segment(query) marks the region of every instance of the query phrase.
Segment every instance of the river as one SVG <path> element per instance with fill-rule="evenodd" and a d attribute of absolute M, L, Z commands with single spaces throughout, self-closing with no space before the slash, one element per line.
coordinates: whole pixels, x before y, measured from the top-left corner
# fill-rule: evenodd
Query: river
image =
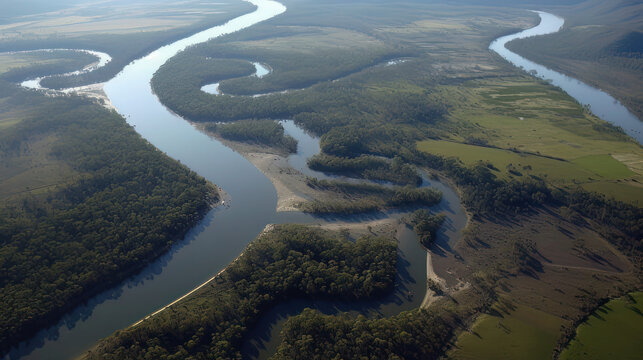
<path fill-rule="evenodd" d="M 514 65 L 523 69 L 536 77 L 549 81 L 554 85 L 559 87 L 583 105 L 588 105 L 593 113 L 600 118 L 614 125 L 619 126 L 630 136 L 640 143 L 643 141 L 643 122 L 616 99 L 604 91 L 592 87 L 578 80 L 547 68 L 508 50 L 505 46 L 511 40 L 556 33 L 564 26 L 564 19 L 546 12 L 536 11 L 541 20 L 537 26 L 514 34 L 501 37 L 495 40 L 490 44 L 489 48 Z"/>
<path fill-rule="evenodd" d="M 112 104 L 143 137 L 162 151 L 224 189 L 229 196 L 226 206 L 214 209 L 172 249 L 141 272 L 114 288 L 100 294 L 65 316 L 58 324 L 40 332 L 33 338 L 12 349 L 6 359 L 68 359 L 77 356 L 101 339 L 120 329 L 127 327 L 178 298 L 220 271 L 243 251 L 246 245 L 269 223 L 309 223 L 326 221 L 300 212 L 276 213 L 276 191 L 268 179 L 241 155 L 201 132 L 189 123 L 164 107 L 150 89 L 150 81 L 155 71 L 170 58 L 188 46 L 236 31 L 281 14 L 287 9 L 278 2 L 267 0 L 248 0 L 257 6 L 256 11 L 160 48 L 128 65 L 115 77 L 105 84 L 104 89 Z M 383 301 L 348 305 L 352 309 L 360 307 L 386 315 L 417 307 L 421 303 L 426 287 L 426 255 L 412 231 L 401 228 L 397 291 Z M 466 217 L 455 192 L 437 181 L 431 183 L 427 180 L 424 184 L 438 187 L 444 194 L 444 200 L 434 209 L 447 212 L 450 218 L 438 237 L 445 243 L 457 235 L 466 222 Z M 286 131 L 299 140 L 299 151 L 288 160 L 311 175 L 322 175 L 306 168 L 305 160 L 319 150 L 319 141 L 297 127 L 290 121 L 283 121 Z M 261 347 L 265 338 L 262 334 L 278 327 L 272 326 L 270 315 L 280 313 L 278 308 L 262 319 L 261 323 L 253 333 L 259 340 L 253 344 Z M 356 221 L 402 216 L 400 212 L 374 214 L 343 220 Z M 300 309 L 301 302 L 282 305 L 290 312 Z M 344 307 L 342 303 L 328 304 L 337 310 Z M 23 84 L 34 87 L 38 85 L 37 81 Z M 415 295 L 409 298 L 405 295 L 409 290 Z"/>
<path fill-rule="evenodd" d="M 163 47 L 129 64 L 114 78 L 106 83 L 104 89 L 112 104 L 142 136 L 161 150 L 224 189 L 230 197 L 225 206 L 214 209 L 181 242 L 139 274 L 125 281 L 120 285 L 95 297 L 66 316 L 56 325 L 39 333 L 36 337 L 11 350 L 7 359 L 66 359 L 75 357 L 100 339 L 132 324 L 183 295 L 221 270 L 234 259 L 268 223 L 311 223 L 325 220 L 297 212 L 279 213 L 275 211 L 277 199 L 275 189 L 267 178 L 241 155 L 201 132 L 186 121 L 165 108 L 150 89 L 150 81 L 154 72 L 171 57 L 188 46 L 239 30 L 283 13 L 287 9 L 278 2 L 267 0 L 249 0 L 259 8 L 255 11 Z M 296 299 L 280 304 L 261 317 L 257 326 L 250 333 L 243 347 L 244 356 L 264 358 L 274 352 L 279 340 L 278 333 L 287 316 L 299 313 L 304 307 L 312 307 L 329 314 L 345 311 L 387 316 L 419 307 L 426 289 L 426 273 L 427 255 L 410 229 L 400 226 L 399 235 L 398 272 L 395 292 L 383 299 L 358 302 L 333 302 Z M 499 38 L 489 46 L 515 65 L 538 71 L 539 76 L 549 79 L 583 103 L 591 103 L 592 110 L 600 116 L 602 107 L 594 104 L 602 92 L 522 58 L 504 49 L 504 44 L 512 39 L 557 31 L 562 25 L 562 19 L 540 12 L 542 22 L 537 27 L 517 34 Z M 443 192 L 443 201 L 432 209 L 447 213 L 447 220 L 438 235 L 437 245 L 448 250 L 459 237 L 467 218 L 456 194 L 452 189 L 438 181 L 424 178 L 424 186 L 434 186 Z M 306 168 L 306 159 L 319 152 L 319 141 L 287 120 L 283 124 L 287 133 L 299 141 L 298 152 L 287 159 L 292 166 L 310 176 L 329 177 Z M 403 213 L 396 211 L 351 218 L 350 222 L 388 217 L 400 217 Z M 602 118 L 628 129 L 625 124 L 636 126 L 619 118 Z M 624 108 L 612 99 L 611 106 Z M 576 96 L 576 89 L 583 89 Z"/>

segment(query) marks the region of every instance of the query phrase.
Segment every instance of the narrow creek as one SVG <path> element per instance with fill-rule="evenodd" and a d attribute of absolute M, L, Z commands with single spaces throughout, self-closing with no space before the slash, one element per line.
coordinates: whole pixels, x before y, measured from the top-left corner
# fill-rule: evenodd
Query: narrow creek
<path fill-rule="evenodd" d="M 160 48 L 128 65 L 103 87 L 112 104 L 143 137 L 162 151 L 224 189 L 229 196 L 225 207 L 218 207 L 209 212 L 202 221 L 168 252 L 139 273 L 115 287 L 96 296 L 64 317 L 58 324 L 40 332 L 33 338 L 18 345 L 7 354 L 6 359 L 67 359 L 76 357 L 99 340 L 118 330 L 129 326 L 180 297 L 225 268 L 266 225 L 272 223 L 317 223 L 336 220 L 319 218 L 298 212 L 276 212 L 277 195 L 272 183 L 244 157 L 198 130 L 188 122 L 166 109 L 152 92 L 150 81 L 155 71 L 170 58 L 188 46 L 240 30 L 278 15 L 287 10 L 281 3 L 269 0 L 247 0 L 258 7 L 255 11 Z M 327 313 L 348 310 L 387 316 L 420 306 L 426 289 L 426 271 L 427 255 L 410 229 L 401 228 L 399 235 L 400 245 L 396 291 L 386 298 L 371 302 L 339 303 L 294 301 L 281 304 L 261 319 L 244 348 L 247 355 L 269 355 L 278 340 L 279 320 L 298 311 L 304 306 L 315 307 Z M 443 201 L 433 209 L 445 212 L 449 217 L 439 235 L 439 240 L 446 248 L 457 237 L 466 223 L 466 216 L 454 191 L 437 180 L 425 180 L 424 186 L 434 186 L 443 192 Z M 307 168 L 304 161 L 319 150 L 319 141 L 288 121 L 283 121 L 286 131 L 299 141 L 299 150 L 289 160 L 293 166 L 310 175 L 322 175 Z M 350 222 L 401 217 L 404 213 L 395 211 L 341 219 Z"/>

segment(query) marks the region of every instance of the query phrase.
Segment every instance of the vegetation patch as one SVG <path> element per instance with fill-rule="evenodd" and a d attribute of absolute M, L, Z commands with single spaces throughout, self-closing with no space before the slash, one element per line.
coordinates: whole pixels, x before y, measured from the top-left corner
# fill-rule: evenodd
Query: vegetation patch
<path fill-rule="evenodd" d="M 343 200 L 316 200 L 304 203 L 300 207 L 302 211 L 319 214 L 352 214 L 383 210 L 389 208 L 412 205 L 429 206 L 439 203 L 442 197 L 441 191 L 430 188 L 414 188 L 410 186 L 402 187 L 390 187 L 372 184 L 358 184 L 336 181 L 320 180 L 309 178 L 307 182 L 308 186 L 343 195 Z"/>
<path fill-rule="evenodd" d="M 413 166 L 404 163 L 400 158 L 396 158 L 391 161 L 384 158 L 366 155 L 353 158 L 337 157 L 323 154 L 319 154 L 312 157 L 308 160 L 308 165 L 311 169 L 324 172 L 332 172 L 373 180 L 377 180 L 386 181 L 397 184 L 410 184 L 417 185 L 423 181 Z"/>
<path fill-rule="evenodd" d="M 412 215 L 410 221 L 420 241 L 425 248 L 429 249 L 435 240 L 438 230 L 444 221 L 446 216 L 443 214 L 432 215 L 427 211 L 423 209 L 418 209 Z"/>
<path fill-rule="evenodd" d="M 208 124 L 205 128 L 209 131 L 216 132 L 226 139 L 240 141 L 252 142 L 279 148 L 289 153 L 293 153 L 297 151 L 297 141 L 289 135 L 285 135 L 283 126 L 278 122 L 270 120 L 243 120 L 227 124 Z"/>
<path fill-rule="evenodd" d="M 425 310 L 416 310 L 402 313 L 394 317 L 370 320 L 361 315 L 355 318 L 345 314 L 338 316 L 328 316 L 307 308 L 300 314 L 288 319 L 282 331 L 283 338 L 273 359 L 356 359 L 365 358 L 388 359 L 437 359 L 442 351 L 442 345 L 451 335 L 452 328 L 445 320 L 435 314 Z"/>

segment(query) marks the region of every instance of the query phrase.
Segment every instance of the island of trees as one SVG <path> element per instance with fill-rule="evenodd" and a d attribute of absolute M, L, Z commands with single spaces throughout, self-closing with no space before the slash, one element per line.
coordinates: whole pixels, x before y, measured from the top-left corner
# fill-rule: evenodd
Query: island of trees
<path fill-rule="evenodd" d="M 211 358 L 220 359 L 241 358 L 240 349 L 243 336 L 265 311 L 279 302 L 294 297 L 361 299 L 373 298 L 391 291 L 394 283 L 397 257 L 397 247 L 395 242 L 389 239 L 367 236 L 352 242 L 337 234 L 299 225 L 278 225 L 262 234 L 246 248 L 242 255 L 214 280 L 192 296 L 135 326 L 118 332 L 101 342 L 98 347 L 85 355 L 86 359 L 163 358 Z"/>

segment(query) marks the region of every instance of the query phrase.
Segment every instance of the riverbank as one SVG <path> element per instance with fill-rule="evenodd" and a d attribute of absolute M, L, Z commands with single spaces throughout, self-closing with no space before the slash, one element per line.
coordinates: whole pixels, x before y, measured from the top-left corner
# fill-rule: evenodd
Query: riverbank
<path fill-rule="evenodd" d="M 311 199 L 322 199 L 333 195 L 326 192 L 314 190 L 306 184 L 306 176 L 291 166 L 288 161 L 288 154 L 277 148 L 242 142 L 226 140 L 214 133 L 206 131 L 202 125 L 197 125 L 198 128 L 242 155 L 266 176 L 271 182 L 277 191 L 278 198 L 276 211 L 298 211 L 298 204 Z M 318 226 L 326 230 L 337 231 L 346 230 L 353 238 L 363 235 L 369 234 L 381 236 L 390 236 L 399 239 L 400 226 L 406 226 L 399 218 L 387 217 L 388 218 L 363 221 L 338 221 L 319 223 Z M 427 284 L 436 284 L 440 290 L 432 289 L 427 285 L 420 307 L 427 308 L 436 301 L 464 289 L 468 288 L 469 284 L 459 281 L 449 287 L 446 279 L 439 276 L 435 271 L 432 251 L 426 250 L 426 278 Z M 460 191 L 449 179 L 441 178 L 441 181 L 454 188 L 456 193 L 461 196 Z M 465 224 L 469 223 L 470 215 L 464 209 L 467 219 Z M 454 257 L 449 257 L 450 264 L 456 261 Z"/>
<path fill-rule="evenodd" d="M 292 166 L 288 161 L 289 154 L 280 148 L 245 142 L 228 140 L 211 131 L 207 131 L 202 124 L 193 123 L 198 129 L 241 155 L 253 165 L 270 180 L 277 193 L 277 201 L 276 212 L 293 212 L 300 211 L 299 205 L 307 201 L 334 198 L 338 198 L 337 194 L 327 191 L 321 191 L 308 186 L 307 181 L 307 176 Z M 350 221 L 350 227 L 356 227 L 356 223 Z"/>
<path fill-rule="evenodd" d="M 67 93 L 74 93 L 78 95 L 85 96 L 97 100 L 99 104 L 103 105 L 105 107 L 110 110 L 117 110 L 107 95 L 104 90 L 104 83 L 99 83 L 93 84 L 70 89 Z"/>

